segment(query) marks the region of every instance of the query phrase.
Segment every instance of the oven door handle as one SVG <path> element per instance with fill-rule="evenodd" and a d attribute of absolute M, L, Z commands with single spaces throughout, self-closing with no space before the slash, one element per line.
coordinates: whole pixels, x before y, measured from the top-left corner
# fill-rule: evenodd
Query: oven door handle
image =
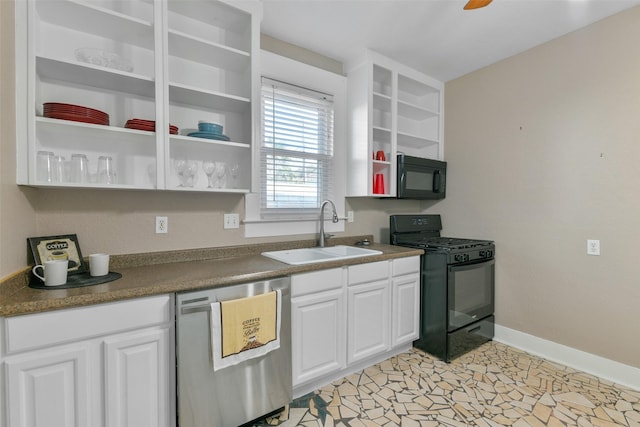
<path fill-rule="evenodd" d="M 488 266 L 496 264 L 494 258 L 487 260 L 483 260 L 479 262 L 469 263 L 471 264 L 457 265 L 449 265 L 449 271 L 452 272 L 466 271 L 476 269 L 480 267 Z"/>

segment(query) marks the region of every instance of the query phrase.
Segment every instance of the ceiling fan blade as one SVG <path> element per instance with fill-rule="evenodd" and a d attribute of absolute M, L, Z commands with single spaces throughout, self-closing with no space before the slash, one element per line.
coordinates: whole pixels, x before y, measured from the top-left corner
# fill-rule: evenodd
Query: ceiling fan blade
<path fill-rule="evenodd" d="M 469 10 L 481 8 L 486 6 L 492 2 L 492 0 L 469 0 L 467 4 L 464 6 L 464 10 Z"/>

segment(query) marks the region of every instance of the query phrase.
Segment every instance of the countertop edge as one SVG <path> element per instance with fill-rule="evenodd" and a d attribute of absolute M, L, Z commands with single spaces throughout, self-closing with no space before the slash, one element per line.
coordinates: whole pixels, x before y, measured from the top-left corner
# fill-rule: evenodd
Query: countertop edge
<path fill-rule="evenodd" d="M 138 255 L 134 263 L 121 263 L 113 270 L 122 273 L 123 278 L 106 284 L 68 289 L 39 290 L 28 287 L 28 275 L 31 268 L 16 273 L 0 283 L 0 316 L 7 317 L 113 302 L 156 295 L 182 292 L 219 287 L 332 268 L 421 255 L 423 250 L 383 244 L 371 244 L 369 248 L 383 251 L 381 255 L 303 265 L 290 265 L 261 256 L 260 253 L 266 250 L 288 249 L 292 247 L 281 244 L 268 244 L 243 247 L 220 248 L 180 251 L 178 258 L 171 258 L 171 253 L 157 253 L 153 258 L 154 262 L 140 265 L 142 257 Z M 340 239 L 335 239 L 334 244 L 352 244 L 356 241 L 362 240 L 362 236 Z M 228 257 L 205 256 L 201 258 L 192 255 L 205 253 L 209 255 L 226 253 Z M 301 246 L 297 241 L 293 248 L 310 246 Z M 172 261 L 159 263 L 159 259 Z"/>

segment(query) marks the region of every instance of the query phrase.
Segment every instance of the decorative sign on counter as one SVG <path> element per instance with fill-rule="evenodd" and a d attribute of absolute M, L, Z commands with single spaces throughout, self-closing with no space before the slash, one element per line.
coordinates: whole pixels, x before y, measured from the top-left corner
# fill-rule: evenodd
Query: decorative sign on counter
<path fill-rule="evenodd" d="M 76 234 L 65 235 L 38 237 L 31 237 L 27 239 L 29 245 L 31 249 L 35 264 L 41 264 L 45 261 L 59 259 L 68 259 L 68 275 L 85 273 L 87 270 L 84 262 Z"/>
<path fill-rule="evenodd" d="M 87 265 L 83 258 L 78 239 L 76 234 L 63 235 L 26 238 L 35 264 L 40 265 L 46 261 L 59 259 L 68 261 L 67 282 L 61 285 L 51 286 L 46 286 L 42 280 L 32 275 L 29 286 L 36 289 L 63 289 L 95 285 L 109 282 L 121 278 L 122 274 L 115 272 L 108 272 L 107 274 L 95 277 L 90 275 Z"/>

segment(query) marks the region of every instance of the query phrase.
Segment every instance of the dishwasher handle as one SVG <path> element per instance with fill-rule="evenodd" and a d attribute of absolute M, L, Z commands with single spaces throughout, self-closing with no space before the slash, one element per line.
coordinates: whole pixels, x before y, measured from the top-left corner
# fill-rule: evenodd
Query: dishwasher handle
<path fill-rule="evenodd" d="M 212 303 L 242 298 L 246 298 L 279 290 L 283 296 L 290 294 L 290 277 L 281 277 L 260 282 L 247 283 L 201 292 L 185 294 L 176 301 L 176 305 L 180 305 L 179 314 L 184 315 L 203 312 L 210 312 Z"/>
<path fill-rule="evenodd" d="M 210 304 L 201 304 L 185 307 L 185 305 L 203 302 L 207 302 L 211 299 L 208 297 L 202 297 L 181 301 L 183 306 L 180 311 L 181 315 L 189 314 L 199 312 L 209 312 L 211 308 Z M 215 303 L 218 299 L 213 299 Z"/>
<path fill-rule="evenodd" d="M 209 305 L 197 305 L 199 306 L 183 307 L 182 307 L 180 312 L 182 316 L 183 315 L 190 314 L 200 312 L 210 312 L 211 310 L 211 306 Z"/>

